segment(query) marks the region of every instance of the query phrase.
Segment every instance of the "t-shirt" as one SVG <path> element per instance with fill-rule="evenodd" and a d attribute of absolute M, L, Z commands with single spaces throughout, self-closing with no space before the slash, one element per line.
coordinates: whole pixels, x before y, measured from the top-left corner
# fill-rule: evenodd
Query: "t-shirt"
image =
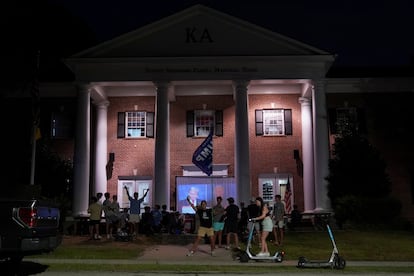
<path fill-rule="evenodd" d="M 225 211 L 224 207 L 220 204 L 221 205 L 216 204 L 218 205 L 213 206 L 213 221 L 216 222 L 220 222 L 222 219 L 222 217 Z"/>
<path fill-rule="evenodd" d="M 238 206 L 234 204 L 230 204 L 225 210 L 226 210 L 226 221 L 229 222 L 237 222 L 238 220 L 239 212 L 239 208 Z"/>
<path fill-rule="evenodd" d="M 212 213 L 212 209 L 197 209 L 197 215 L 199 216 L 200 224 L 201 227 L 211 228 L 212 226 L 212 217 L 213 217 Z"/>
<path fill-rule="evenodd" d="M 140 214 L 141 210 L 141 204 L 144 200 L 144 198 L 136 199 L 130 196 L 129 195 L 130 207 L 130 214 Z"/>
<path fill-rule="evenodd" d="M 284 204 L 280 201 L 279 201 L 274 204 L 274 206 L 273 215 L 275 220 L 278 221 L 279 221 L 283 220 L 285 212 Z"/>

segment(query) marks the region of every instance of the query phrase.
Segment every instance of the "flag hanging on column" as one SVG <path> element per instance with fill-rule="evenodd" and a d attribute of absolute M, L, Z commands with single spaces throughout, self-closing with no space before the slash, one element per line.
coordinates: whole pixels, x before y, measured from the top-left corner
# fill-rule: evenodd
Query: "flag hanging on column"
<path fill-rule="evenodd" d="M 213 162 L 213 126 L 212 128 L 211 126 L 209 135 L 206 138 L 202 143 L 195 151 L 192 158 L 192 161 L 198 168 L 209 176 L 211 175 L 213 171 L 213 166 L 212 168 Z"/>
<path fill-rule="evenodd" d="M 292 196 L 290 184 L 289 177 L 286 186 L 286 188 L 284 197 L 285 205 L 285 210 L 286 214 L 290 214 L 292 210 L 291 198 Z"/>

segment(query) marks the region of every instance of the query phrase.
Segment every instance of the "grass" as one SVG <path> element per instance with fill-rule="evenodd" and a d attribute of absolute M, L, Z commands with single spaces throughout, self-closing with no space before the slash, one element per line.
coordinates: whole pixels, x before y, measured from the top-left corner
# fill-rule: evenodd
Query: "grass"
<path fill-rule="evenodd" d="M 341 256 L 347 261 L 413 261 L 414 251 L 414 242 L 413 233 L 401 231 L 370 230 L 364 231 L 358 230 L 334 231 L 335 240 Z M 191 264 L 185 265 L 151 264 L 111 264 L 103 262 L 102 264 L 68 263 L 69 264 L 53 263 L 49 265 L 49 271 L 123 271 L 132 272 L 141 271 L 199 272 L 203 271 L 212 272 L 263 273 L 277 270 L 279 272 L 299 271 L 295 266 L 275 266 L 269 267 L 257 265 L 251 266 L 223 266 L 217 267 Z M 145 248 L 158 241 L 155 237 L 126 243 L 100 241 L 99 243 L 91 243 L 86 241 L 74 242 L 69 242 L 73 237 L 66 237 L 62 245 L 50 254 L 35 256 L 41 258 L 64 259 L 135 259 L 142 255 Z M 283 249 L 285 253 L 285 260 L 293 260 L 297 261 L 300 256 L 304 256 L 310 260 L 328 260 L 332 251 L 332 245 L 327 233 L 323 231 L 317 232 L 290 232 L 286 233 Z M 414 272 L 414 267 L 351 267 L 347 266 L 344 272 Z M 269 247 L 272 252 L 277 250 L 269 240 Z"/>

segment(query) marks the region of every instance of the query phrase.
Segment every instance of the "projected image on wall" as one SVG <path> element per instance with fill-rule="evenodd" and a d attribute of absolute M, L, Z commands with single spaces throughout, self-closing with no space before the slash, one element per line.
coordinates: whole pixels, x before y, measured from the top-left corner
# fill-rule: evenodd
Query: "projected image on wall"
<path fill-rule="evenodd" d="M 184 214 L 194 214 L 195 212 L 187 201 L 187 196 L 189 197 L 191 202 L 196 206 L 200 204 L 201 200 L 207 200 L 207 206 L 211 208 L 212 206 L 216 204 L 216 197 L 220 195 L 223 199 L 223 206 L 227 207 L 227 197 L 233 197 L 237 205 L 236 188 L 234 177 L 183 177 L 176 177 L 176 201 L 177 211 Z"/>

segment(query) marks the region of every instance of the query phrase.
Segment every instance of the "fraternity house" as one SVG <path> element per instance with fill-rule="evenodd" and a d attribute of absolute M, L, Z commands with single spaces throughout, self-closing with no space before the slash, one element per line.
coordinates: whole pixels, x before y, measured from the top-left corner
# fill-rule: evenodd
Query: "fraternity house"
<path fill-rule="evenodd" d="M 73 143 L 66 143 L 64 147 L 73 149 L 74 175 L 73 215 L 86 214 L 90 196 L 98 192 L 117 194 L 122 207 L 128 207 L 129 202 L 123 187 L 139 192 L 140 198 L 146 189 L 151 189 L 145 201 L 146 205 L 163 204 L 181 211 L 179 205 L 193 186 L 197 189 L 200 199 L 207 199 L 209 206 L 214 203 L 217 195 L 229 196 L 247 204 L 252 196 L 261 196 L 267 201 L 272 202 L 276 194 L 284 195 L 289 185 L 289 205 L 297 204 L 301 210 L 308 212 L 331 210 L 325 177 L 329 174 L 328 167 L 334 132 L 332 127 L 336 118 L 347 116 L 360 120 L 365 119 L 365 127 L 378 127 L 370 117 L 377 105 L 368 105 L 373 99 L 378 100 L 385 114 L 389 97 L 404 103 L 413 97 L 414 81 L 408 78 L 328 78 L 327 74 L 336 57 L 332 54 L 201 5 L 196 5 L 183 11 L 79 53 L 64 61 L 77 77 L 75 83 L 65 89 L 67 97 L 75 96 L 77 101 L 76 125 Z M 384 150 L 393 184 L 393 192 L 403 203 L 403 215 L 412 219 L 413 207 L 412 178 L 413 164 L 407 161 L 409 157 L 386 151 L 386 141 L 372 134 L 372 138 L 379 148 Z M 193 154 L 209 135 L 212 130 L 211 150 L 212 154 L 211 175 L 207 174 L 192 162 Z M 59 94 L 62 87 L 43 85 L 42 96 Z M 63 134 L 57 119 L 51 129 L 51 138 Z"/>

